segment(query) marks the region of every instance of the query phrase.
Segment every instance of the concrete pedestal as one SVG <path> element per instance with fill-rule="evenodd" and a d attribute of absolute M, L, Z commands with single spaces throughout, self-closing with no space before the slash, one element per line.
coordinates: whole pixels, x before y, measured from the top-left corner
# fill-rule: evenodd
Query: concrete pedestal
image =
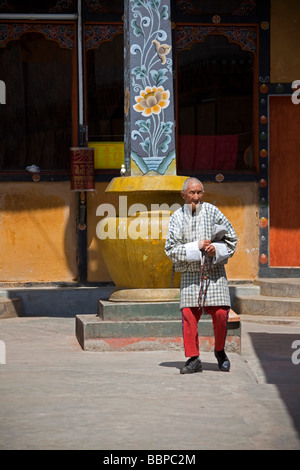
<path fill-rule="evenodd" d="M 76 315 L 76 336 L 79 343 L 84 350 L 91 351 L 166 350 L 183 350 L 182 329 L 181 315 L 178 302 L 118 302 L 103 300 L 98 301 L 98 315 Z M 231 310 L 229 318 L 226 345 L 227 351 L 240 353 L 241 335 L 241 327 L 239 317 Z M 198 325 L 200 351 L 214 351 L 214 335 L 212 321 L 210 315 L 203 315 Z"/>

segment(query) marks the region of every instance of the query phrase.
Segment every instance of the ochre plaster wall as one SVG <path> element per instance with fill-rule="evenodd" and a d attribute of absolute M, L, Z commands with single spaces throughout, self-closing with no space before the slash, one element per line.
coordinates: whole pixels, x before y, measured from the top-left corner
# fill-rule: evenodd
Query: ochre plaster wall
<path fill-rule="evenodd" d="M 235 254 L 229 261 L 226 268 L 228 278 L 234 280 L 252 280 L 257 277 L 258 273 L 259 241 L 258 216 L 258 192 L 256 183 L 207 183 L 205 186 L 205 200 L 215 205 L 222 211 L 232 224 L 237 234 L 238 242 Z"/>
<path fill-rule="evenodd" d="M 289 83 L 295 80 L 300 80 L 300 55 L 298 49 L 300 42 L 300 18 L 299 9 L 300 7 L 299 0 L 271 0 L 270 29 L 270 40 L 271 44 L 270 57 L 271 64 L 270 77 L 271 82 L 276 83 Z"/>
<path fill-rule="evenodd" d="M 96 226 L 100 219 L 96 214 L 97 207 L 101 204 L 109 203 L 114 205 L 114 207 L 118 207 L 118 196 L 113 195 L 108 195 L 105 190 L 109 183 L 95 183 L 95 191 L 87 193 L 87 248 L 88 270 L 87 276 L 89 282 L 110 282 L 111 279 L 103 260 L 99 246 L 99 240 L 96 235 Z"/>
<path fill-rule="evenodd" d="M 259 237 L 258 228 L 258 192 L 256 183 L 206 183 L 204 200 L 214 204 L 226 215 L 233 225 L 236 231 L 238 238 L 238 243 L 236 253 L 227 265 L 227 274 L 229 279 L 236 280 L 252 280 L 257 277 L 258 271 Z M 112 281 L 104 264 L 101 254 L 100 244 L 96 234 L 96 227 L 101 218 L 95 214 L 98 206 L 105 203 L 112 203 L 118 210 L 119 202 L 119 196 L 116 194 L 112 195 L 104 192 L 109 183 L 97 183 L 95 193 L 88 193 L 87 205 L 88 207 L 87 215 L 88 225 L 88 281 L 93 282 L 105 282 Z M 160 205 L 164 202 L 170 204 L 177 202 L 183 204 L 180 195 L 168 196 L 161 196 Z M 128 201 L 128 207 L 135 202 L 141 202 L 141 198 L 136 195 L 131 195 L 132 199 Z M 115 260 L 117 264 L 119 260 Z"/>
<path fill-rule="evenodd" d="M 0 245 L 1 249 L 0 264 L 0 283 L 48 282 L 68 282 L 76 280 L 77 276 L 76 247 L 76 222 L 77 194 L 70 192 L 70 183 L 0 183 Z"/>

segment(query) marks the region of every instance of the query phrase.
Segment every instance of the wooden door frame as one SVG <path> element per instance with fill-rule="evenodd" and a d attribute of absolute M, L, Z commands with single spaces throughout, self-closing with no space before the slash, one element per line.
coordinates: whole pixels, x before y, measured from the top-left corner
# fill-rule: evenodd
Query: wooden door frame
<path fill-rule="evenodd" d="M 279 277 L 294 278 L 300 276 L 300 267 L 274 266 L 270 265 L 270 215 L 271 211 L 270 204 L 270 181 L 269 164 L 272 157 L 272 148 L 270 148 L 271 134 L 272 130 L 270 124 L 270 98 L 282 97 L 286 97 L 291 100 L 292 94 L 292 83 L 269 83 L 267 95 L 267 124 L 261 132 L 267 133 L 267 140 L 262 147 L 267 152 L 261 159 L 260 171 L 259 188 L 260 197 L 259 202 L 259 234 L 260 240 L 259 273 L 259 277 L 264 278 L 272 278 Z"/>

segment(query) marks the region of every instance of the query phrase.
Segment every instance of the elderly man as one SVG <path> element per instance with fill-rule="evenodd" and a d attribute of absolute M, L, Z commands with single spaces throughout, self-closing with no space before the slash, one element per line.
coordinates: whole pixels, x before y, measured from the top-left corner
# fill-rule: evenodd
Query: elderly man
<path fill-rule="evenodd" d="M 165 246 L 165 253 L 174 264 L 174 270 L 181 273 L 181 287 L 180 306 L 182 313 L 183 336 L 185 356 L 189 358 L 180 372 L 183 374 L 203 371 L 199 353 L 198 322 L 203 311 L 211 315 L 213 323 L 215 340 L 215 355 L 220 371 L 230 371 L 230 362 L 224 350 L 227 331 L 227 324 L 230 301 L 229 289 L 224 265 L 233 254 L 236 248 L 237 238 L 233 227 L 221 211 L 213 205 L 202 201 L 204 193 L 203 184 L 196 178 L 188 178 L 184 183 L 181 195 L 185 202 L 184 206 L 173 213 L 170 218 L 168 233 Z"/>

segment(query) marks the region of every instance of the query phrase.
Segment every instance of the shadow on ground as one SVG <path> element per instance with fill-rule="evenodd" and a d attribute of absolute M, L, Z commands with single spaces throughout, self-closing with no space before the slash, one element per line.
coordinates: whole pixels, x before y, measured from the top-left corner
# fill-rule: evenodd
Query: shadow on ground
<path fill-rule="evenodd" d="M 298 354 L 293 344 L 296 340 L 300 340 L 300 334 L 271 333 L 259 332 L 249 332 L 252 344 L 265 376 L 265 383 L 270 384 L 275 384 L 286 407 L 293 421 L 295 427 L 300 437 L 300 365 L 299 361 L 300 355 L 299 345 L 298 348 Z"/>

